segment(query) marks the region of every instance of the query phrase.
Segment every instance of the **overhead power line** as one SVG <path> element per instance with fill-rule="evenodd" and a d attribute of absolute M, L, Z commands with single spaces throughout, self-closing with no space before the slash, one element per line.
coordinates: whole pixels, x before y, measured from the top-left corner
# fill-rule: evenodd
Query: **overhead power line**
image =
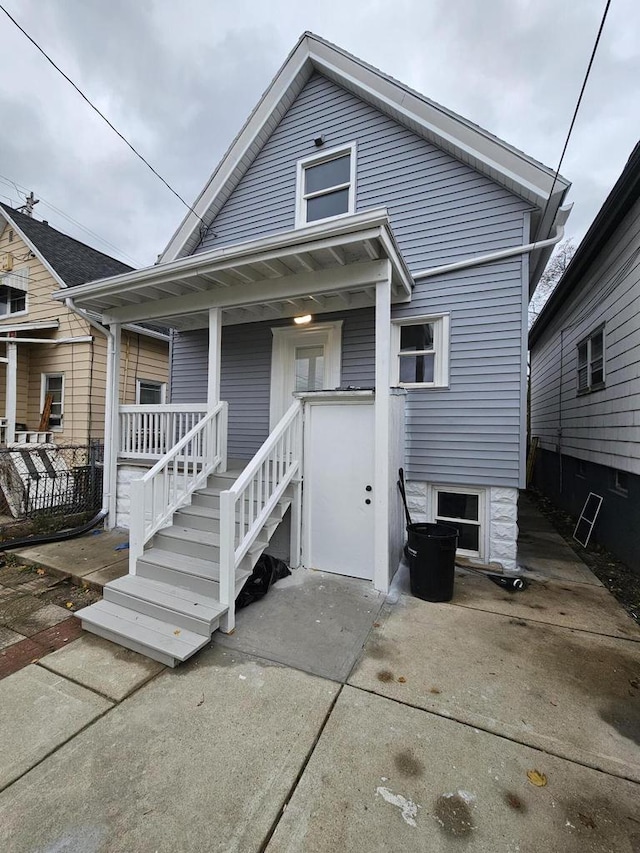
<path fill-rule="evenodd" d="M 133 265 L 137 267 L 143 266 L 140 261 L 134 258 L 125 252 L 120 248 L 84 225 L 59 208 L 54 205 L 43 198 L 39 197 L 40 203 L 56 213 L 106 247 L 132 262 Z M 29 191 L 24 187 L 4 175 L 0 175 L 0 182 L 12 186 L 15 190 L 19 199 Z M 11 206 L 14 206 L 14 200 L 8 196 L 4 195 L 10 202 Z"/>
<path fill-rule="evenodd" d="M 206 228 L 206 224 L 193 208 L 185 200 L 167 181 L 112 123 L 104 114 L 76 84 L 57 64 L 9 12 L 1 3 L 0 9 L 53 67 L 75 90 L 83 99 L 103 120 L 129 148 L 171 192 L 182 204 L 196 216 Z"/>
<path fill-rule="evenodd" d="M 535 237 L 533 243 L 537 240 L 540 228 L 544 220 L 551 197 L 553 193 L 574 127 L 586 87 L 594 61 L 610 6 L 612 0 L 607 0 L 586 71 L 584 77 L 568 131 L 549 194 L 541 216 L 539 222 Z"/>

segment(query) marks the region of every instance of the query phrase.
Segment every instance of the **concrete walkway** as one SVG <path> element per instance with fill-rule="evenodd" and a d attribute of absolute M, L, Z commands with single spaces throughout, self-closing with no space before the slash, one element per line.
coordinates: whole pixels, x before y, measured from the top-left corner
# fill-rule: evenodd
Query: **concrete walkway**
<path fill-rule="evenodd" d="M 239 613 L 237 634 L 221 638 L 186 665 L 173 671 L 96 638 L 84 636 L 0 682 L 0 849 L 9 853 L 100 853 L 104 851 L 322 853 L 338 851 L 460 851 L 527 853 L 538 851 L 639 853 L 640 845 L 640 630 L 540 515 L 522 499 L 520 557 L 532 586 L 511 595 L 479 574 L 457 572 L 454 600 L 449 605 L 423 602 L 408 596 L 406 571 L 400 572 L 386 601 L 363 582 L 301 570 L 275 586 L 266 598 Z"/>

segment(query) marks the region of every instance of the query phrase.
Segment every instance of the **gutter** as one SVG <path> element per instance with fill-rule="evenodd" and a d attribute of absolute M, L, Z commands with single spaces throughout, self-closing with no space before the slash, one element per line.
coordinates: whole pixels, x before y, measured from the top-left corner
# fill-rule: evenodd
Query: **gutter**
<path fill-rule="evenodd" d="M 72 297 L 65 297 L 64 302 L 66 307 L 80 316 L 93 327 L 106 337 L 107 343 L 106 384 L 104 423 L 104 459 L 108 461 L 112 458 L 113 437 L 112 395 L 108 392 L 115 378 L 115 337 L 109 328 L 104 326 L 89 314 L 75 305 Z M 111 484 L 113 466 L 109 463 L 103 467 L 103 489 L 101 513 L 106 517 L 108 513 L 111 501 L 112 491 L 115 495 L 115 482 Z"/>
<path fill-rule="evenodd" d="M 413 274 L 414 280 L 419 280 L 475 266 L 479 266 L 512 257 L 530 253 L 553 246 L 563 239 L 565 232 L 565 224 L 573 205 L 571 204 L 560 208 L 554 224 L 556 232 L 554 237 L 539 241 L 495 252 L 490 254 L 473 257 L 454 263 L 419 271 Z"/>

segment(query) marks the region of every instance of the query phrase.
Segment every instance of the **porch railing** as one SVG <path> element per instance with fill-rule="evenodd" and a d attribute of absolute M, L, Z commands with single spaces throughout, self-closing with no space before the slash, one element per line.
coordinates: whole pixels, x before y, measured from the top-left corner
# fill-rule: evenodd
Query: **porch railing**
<path fill-rule="evenodd" d="M 153 460 L 160 459 L 174 447 L 207 413 L 207 404 L 182 405 L 178 404 L 162 404 L 158 405 L 122 405 L 119 410 L 119 459 Z"/>
<path fill-rule="evenodd" d="M 235 571 L 257 538 L 285 491 L 296 475 L 300 478 L 302 471 L 302 403 L 298 399 L 286 413 L 232 487 L 220 494 L 220 602 L 228 608 L 226 619 L 226 631 L 232 630 L 235 623 Z"/>
<path fill-rule="evenodd" d="M 228 407 L 226 402 L 220 402 L 211 412 L 207 413 L 141 478 L 131 481 L 130 540 L 129 566 L 131 574 L 135 574 L 137 560 L 143 553 L 145 545 L 154 534 L 169 521 L 173 514 L 189 497 L 193 492 L 206 484 L 208 476 L 221 466 L 226 469 L 227 421 Z"/>

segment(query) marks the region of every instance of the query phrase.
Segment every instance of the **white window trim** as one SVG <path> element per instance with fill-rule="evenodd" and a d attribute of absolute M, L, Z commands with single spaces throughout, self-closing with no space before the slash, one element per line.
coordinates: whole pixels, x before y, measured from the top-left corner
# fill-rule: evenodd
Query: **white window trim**
<path fill-rule="evenodd" d="M 448 492 L 478 496 L 478 526 L 480 527 L 478 552 L 458 548 L 456 553 L 462 556 L 467 556 L 483 562 L 489 552 L 490 519 L 489 514 L 489 502 L 487 498 L 487 490 L 483 488 L 441 484 L 434 484 L 430 486 L 429 505 L 429 517 L 433 523 L 436 523 L 437 511 L 437 492 Z M 451 519 L 452 522 L 456 521 L 467 522 L 473 524 L 473 520 Z M 443 518 L 437 520 L 445 524 L 449 522 Z"/>
<path fill-rule="evenodd" d="M 355 212 L 356 180 L 356 161 L 357 149 L 356 142 L 347 144 L 298 160 L 296 168 L 296 200 L 295 227 L 299 228 L 318 223 L 351 215 Z M 336 158 L 350 154 L 350 171 L 348 209 L 345 213 L 308 222 L 306 218 L 306 202 L 307 198 L 304 193 L 304 173 L 306 168 L 324 163 Z M 327 194 L 336 190 L 347 188 L 347 184 L 340 184 L 309 195 L 315 197 Z"/>
<path fill-rule="evenodd" d="M 62 432 L 64 429 L 64 412 L 65 390 L 65 376 L 64 372 L 54 372 L 50 373 L 41 373 L 40 411 L 41 416 L 44 410 L 46 394 L 46 386 L 47 378 L 61 377 L 62 381 L 61 390 L 61 413 L 60 411 L 61 422 L 60 426 L 49 426 L 47 431 L 54 432 Z"/>
<path fill-rule="evenodd" d="M 605 326 L 603 324 L 581 339 L 576 346 L 576 387 L 578 395 L 588 394 L 594 391 L 600 390 L 606 386 L 606 337 Z M 595 384 L 592 383 L 592 364 L 591 343 L 593 338 L 600 334 L 602 332 L 602 381 Z M 587 383 L 586 387 L 580 387 L 580 366 L 579 355 L 580 347 L 585 344 L 587 347 Z"/>
<path fill-rule="evenodd" d="M 5 286 L 14 290 L 19 290 L 23 292 L 25 297 L 25 309 L 15 312 L 10 312 L 6 314 L 0 315 L 0 324 L 9 318 L 24 316 L 29 313 L 29 294 L 28 290 L 29 276 L 29 268 L 22 268 L 17 270 L 6 272 L 0 275 L 0 286 Z M 13 283 L 4 280 L 9 279 L 15 280 L 17 278 L 24 279 L 24 283 L 17 286 Z"/>
<path fill-rule="evenodd" d="M 442 314 L 424 315 L 416 317 L 392 319 L 391 341 L 392 353 L 392 361 L 390 381 L 392 386 L 398 386 L 409 389 L 449 388 L 450 313 L 442 313 Z M 434 323 L 434 381 L 429 383 L 408 383 L 400 381 L 400 343 L 401 327 L 411 325 L 419 325 L 425 323 Z"/>
<path fill-rule="evenodd" d="M 136 390 L 135 397 L 136 405 L 140 405 L 140 386 L 142 382 L 150 385 L 154 385 L 160 387 L 161 393 L 161 399 L 160 404 L 166 404 L 167 383 L 159 380 L 152 379 L 148 379 L 144 378 L 136 378 Z"/>
<path fill-rule="evenodd" d="M 339 387 L 341 379 L 342 339 L 342 320 L 333 322 L 319 323 L 302 328 L 295 326 L 272 327 L 273 342 L 272 347 L 270 398 L 270 429 L 273 429 L 293 401 L 292 393 L 293 381 L 291 354 L 297 345 L 308 346 L 322 343 L 325 347 L 325 384 L 330 388 Z"/>

